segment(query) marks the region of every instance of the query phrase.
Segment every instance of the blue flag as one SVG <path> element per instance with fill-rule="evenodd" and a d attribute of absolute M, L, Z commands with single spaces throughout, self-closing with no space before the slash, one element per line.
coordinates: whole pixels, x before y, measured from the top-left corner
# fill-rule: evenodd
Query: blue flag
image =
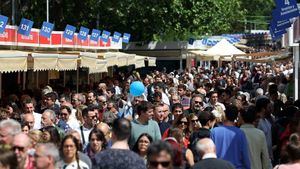
<path fill-rule="evenodd" d="M 98 41 L 101 34 L 101 31 L 96 29 L 93 29 L 91 34 L 90 39 L 97 42 Z"/>
<path fill-rule="evenodd" d="M 125 43 L 129 43 L 129 42 L 131 35 L 132 34 L 125 33 L 124 32 L 122 41 Z"/>
<path fill-rule="evenodd" d="M 121 35 L 122 34 L 118 32 L 114 32 L 113 36 L 112 41 L 118 43 L 120 39 Z"/>
<path fill-rule="evenodd" d="M 111 33 L 105 30 L 104 29 L 102 33 L 101 40 L 106 43 L 107 43 L 110 35 Z"/>

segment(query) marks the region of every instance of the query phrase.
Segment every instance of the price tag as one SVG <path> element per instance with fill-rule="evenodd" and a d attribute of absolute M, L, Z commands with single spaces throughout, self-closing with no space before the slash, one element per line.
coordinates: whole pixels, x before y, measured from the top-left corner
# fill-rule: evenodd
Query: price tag
<path fill-rule="evenodd" d="M 129 42 L 131 35 L 132 34 L 125 33 L 124 32 L 122 41 L 125 43 L 129 43 Z"/>
<path fill-rule="evenodd" d="M 64 31 L 63 36 L 64 38 L 72 40 L 74 36 L 76 29 L 77 28 L 71 25 L 67 25 Z"/>
<path fill-rule="evenodd" d="M 107 43 L 110 35 L 111 33 L 105 30 L 104 29 L 102 33 L 101 40 L 106 43 Z"/>
<path fill-rule="evenodd" d="M 52 30 L 53 30 L 54 26 L 54 24 L 47 22 L 43 22 L 43 24 L 40 31 L 40 35 L 45 37 L 50 38 Z"/>
<path fill-rule="evenodd" d="M 80 29 L 79 33 L 78 34 L 78 38 L 82 40 L 86 40 L 88 36 L 89 32 L 89 29 L 85 27 L 81 26 Z"/>
<path fill-rule="evenodd" d="M 90 37 L 90 39 L 97 42 L 98 41 L 101 34 L 101 31 L 96 29 L 94 29 L 93 28 L 92 33 Z"/>
<path fill-rule="evenodd" d="M 6 25 L 8 20 L 8 17 L 1 15 L 0 16 L 0 34 L 2 34 L 5 30 Z"/>
<path fill-rule="evenodd" d="M 18 29 L 18 33 L 22 35 L 29 36 L 31 29 L 33 25 L 33 21 L 23 18 L 22 17 L 21 22 Z"/>
<path fill-rule="evenodd" d="M 113 36 L 112 41 L 118 43 L 120 39 L 121 35 L 122 34 L 118 32 L 114 32 Z"/>

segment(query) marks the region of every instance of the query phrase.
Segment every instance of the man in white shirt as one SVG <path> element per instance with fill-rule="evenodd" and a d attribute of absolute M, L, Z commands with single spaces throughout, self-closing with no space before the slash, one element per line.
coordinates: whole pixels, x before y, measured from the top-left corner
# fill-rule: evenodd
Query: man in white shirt
<path fill-rule="evenodd" d="M 72 118 L 70 118 L 72 112 L 70 107 L 66 106 L 61 106 L 60 109 L 60 120 L 62 120 L 66 122 L 69 126 L 72 129 L 76 129 L 80 127 L 79 123 L 76 119 Z"/>
<path fill-rule="evenodd" d="M 25 105 L 23 105 L 24 109 L 24 114 L 32 114 L 34 118 L 34 122 L 33 129 L 40 129 L 41 127 L 41 119 L 42 115 L 33 111 L 35 110 L 33 102 L 31 99 L 26 99 L 28 100 L 25 100 L 23 104 Z"/>

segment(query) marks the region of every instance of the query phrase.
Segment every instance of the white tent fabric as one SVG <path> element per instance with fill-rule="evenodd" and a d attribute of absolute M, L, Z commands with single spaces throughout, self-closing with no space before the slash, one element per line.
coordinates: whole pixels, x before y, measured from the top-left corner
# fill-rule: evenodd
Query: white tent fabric
<path fill-rule="evenodd" d="M 196 55 L 200 56 L 200 59 L 203 60 L 219 60 L 219 58 L 223 56 L 223 57 L 228 56 L 232 57 L 234 55 L 239 55 L 244 54 L 246 53 L 240 50 L 230 43 L 225 39 L 222 39 L 221 41 L 211 48 L 206 51 L 191 51 L 190 53 L 196 54 Z"/>
<path fill-rule="evenodd" d="M 2 51 L 1 49 L 0 54 L 0 72 L 3 73 L 15 72 L 22 71 L 27 71 L 27 60 L 28 54 L 27 52 L 15 51 L 6 50 Z"/>

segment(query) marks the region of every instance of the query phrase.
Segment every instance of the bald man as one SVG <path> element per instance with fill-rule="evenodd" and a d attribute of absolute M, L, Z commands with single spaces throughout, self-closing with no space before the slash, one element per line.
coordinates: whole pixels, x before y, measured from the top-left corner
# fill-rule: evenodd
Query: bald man
<path fill-rule="evenodd" d="M 29 136 L 23 133 L 18 133 L 20 134 L 15 135 L 13 141 L 13 147 L 12 147 L 17 157 L 18 162 L 19 164 L 19 168 L 29 168 L 33 166 L 33 162 L 34 161 L 30 160 L 29 155 L 32 149 L 32 145 Z"/>
<path fill-rule="evenodd" d="M 111 130 L 108 124 L 101 122 L 102 123 L 98 123 L 96 127 L 100 130 L 102 131 L 105 136 L 106 141 L 109 142 L 111 139 Z"/>
<path fill-rule="evenodd" d="M 204 168 L 217 169 L 235 169 L 235 167 L 229 162 L 221 159 L 217 159 L 215 143 L 214 145 L 213 141 L 209 138 L 203 138 L 198 141 L 196 146 L 197 150 L 201 156 L 202 158 L 202 160 L 201 160 L 194 165 L 193 169 L 200 169 Z"/>
<path fill-rule="evenodd" d="M 33 114 L 27 113 L 28 114 L 24 114 L 20 117 L 22 117 L 22 121 L 24 124 L 28 124 L 30 128 L 30 130 L 35 129 L 39 129 L 41 128 L 37 128 L 35 125 L 35 119 Z"/>

